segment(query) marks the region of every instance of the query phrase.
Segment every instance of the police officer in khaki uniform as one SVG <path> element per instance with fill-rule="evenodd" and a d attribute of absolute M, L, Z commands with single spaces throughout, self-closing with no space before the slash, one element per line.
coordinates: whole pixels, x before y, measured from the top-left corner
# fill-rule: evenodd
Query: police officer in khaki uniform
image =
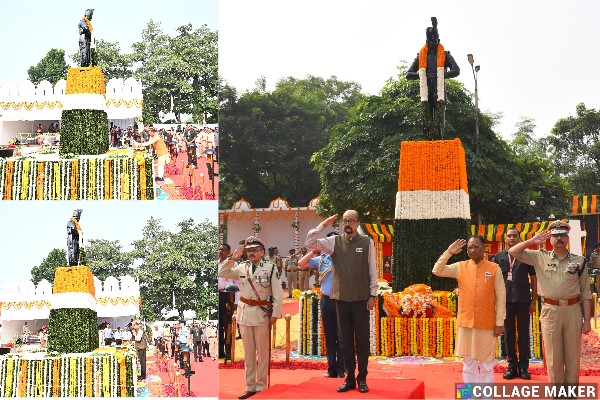
<path fill-rule="evenodd" d="M 538 283 L 538 291 L 542 298 L 542 308 L 540 317 L 549 383 L 558 384 L 579 384 L 581 335 L 590 332 L 591 302 L 592 298 L 588 281 L 588 273 L 585 258 L 569 252 L 568 248 L 570 227 L 566 222 L 556 221 L 549 226 L 549 231 L 541 233 L 526 241 L 517 244 L 509 249 L 509 254 L 522 262 L 532 265 L 535 269 Z M 541 250 L 529 250 L 528 247 L 544 244 L 549 237 L 554 251 Z"/>
<path fill-rule="evenodd" d="M 589 258 L 589 270 L 590 272 L 596 269 L 600 269 L 600 242 L 595 245 L 594 251 L 591 254 Z M 595 286 L 595 291 L 600 295 L 600 279 L 597 275 L 592 275 L 593 281 L 591 278 L 590 282 Z"/>
<path fill-rule="evenodd" d="M 235 279 L 239 281 L 240 295 L 237 312 L 237 318 L 240 328 L 245 355 L 246 391 L 238 398 L 246 399 L 263 390 L 267 387 L 267 380 L 269 368 L 270 325 L 276 323 L 277 318 L 281 318 L 282 310 L 283 291 L 276 264 L 263 260 L 265 252 L 265 246 L 263 240 L 251 236 L 246 239 L 244 245 L 240 245 L 228 258 L 219 271 L 219 276 L 228 279 Z M 234 267 L 235 262 L 240 260 L 245 249 L 248 259 Z"/>
<path fill-rule="evenodd" d="M 310 272 L 308 268 L 302 269 L 304 268 L 298 268 L 298 282 L 299 290 L 303 291 L 308 291 L 309 289 Z M 296 256 L 297 260 L 301 259 L 303 257 L 307 254 L 307 250 L 305 246 L 300 249 L 299 255 L 297 252 Z"/>
<path fill-rule="evenodd" d="M 298 278 L 298 261 L 295 255 L 295 250 L 291 248 L 289 252 L 290 256 L 286 258 L 285 265 L 286 276 L 287 280 L 288 294 L 288 298 L 291 298 L 293 290 L 297 288 Z"/>

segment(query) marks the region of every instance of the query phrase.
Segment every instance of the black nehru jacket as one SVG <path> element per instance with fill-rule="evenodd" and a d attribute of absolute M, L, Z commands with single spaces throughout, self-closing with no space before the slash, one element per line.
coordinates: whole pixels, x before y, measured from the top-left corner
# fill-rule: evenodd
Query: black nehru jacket
<path fill-rule="evenodd" d="M 514 261 L 512 273 L 512 281 L 507 280 L 508 273 L 510 269 L 508 250 L 503 250 L 493 257 L 492 262 L 499 264 L 503 275 L 506 289 L 506 302 L 530 303 L 531 301 L 530 286 L 528 276 L 533 276 L 536 274 L 533 266 L 523 263 L 511 257 Z"/>

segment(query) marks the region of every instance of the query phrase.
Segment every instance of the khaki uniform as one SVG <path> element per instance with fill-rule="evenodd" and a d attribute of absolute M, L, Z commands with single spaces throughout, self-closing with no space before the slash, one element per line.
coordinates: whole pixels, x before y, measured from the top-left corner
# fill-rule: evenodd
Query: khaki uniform
<path fill-rule="evenodd" d="M 228 279 L 235 279 L 239 281 L 240 295 L 237 312 L 237 319 L 240 329 L 245 355 L 246 391 L 258 392 L 264 390 L 267 386 L 267 380 L 269 361 L 270 318 L 260 307 L 247 304 L 244 299 L 252 301 L 268 300 L 272 296 L 273 311 L 272 316 L 278 318 L 282 317 L 282 309 L 283 291 L 276 265 L 265 260 L 258 265 L 252 274 L 252 264 L 248 261 L 243 262 L 233 268 L 235 263 L 232 259 L 224 263 L 219 272 L 219 276 Z M 257 297 L 249 282 L 251 278 L 259 298 Z"/>
<path fill-rule="evenodd" d="M 600 269 L 600 253 L 596 253 L 594 250 L 590 256 L 590 262 L 589 269 L 591 270 L 596 269 Z M 595 283 L 596 291 L 600 296 L 600 278 L 596 276 L 595 279 Z"/>
<path fill-rule="evenodd" d="M 287 257 L 285 263 L 285 268 L 286 272 L 287 284 L 290 297 L 293 290 L 297 289 L 298 279 L 298 267 L 297 260 L 292 257 Z"/>
<path fill-rule="evenodd" d="M 523 262 L 534 266 L 537 278 L 539 295 L 544 299 L 565 301 L 572 300 L 575 304 L 567 305 L 554 305 L 543 302 L 540 319 L 542 326 L 542 331 L 549 383 L 562 384 L 575 384 L 579 383 L 581 339 L 581 335 L 583 320 L 581 300 L 588 300 L 592 298 L 588 281 L 588 273 L 586 263 L 583 257 L 569 253 L 562 260 L 558 259 L 554 253 L 546 250 L 532 250 L 526 249 L 521 254 L 518 259 Z M 573 273 L 569 272 L 569 267 L 578 269 Z M 578 296 L 579 301 L 574 302 Z"/>
<path fill-rule="evenodd" d="M 217 346 L 218 342 L 217 337 L 217 329 L 214 327 L 208 326 L 206 329 L 206 335 L 208 339 L 209 345 L 209 352 L 213 359 L 215 359 L 218 355 L 218 350 Z"/>

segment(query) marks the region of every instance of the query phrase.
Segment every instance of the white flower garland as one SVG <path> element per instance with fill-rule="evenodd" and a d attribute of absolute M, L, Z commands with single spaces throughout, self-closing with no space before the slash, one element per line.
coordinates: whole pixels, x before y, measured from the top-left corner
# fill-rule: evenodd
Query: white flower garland
<path fill-rule="evenodd" d="M 18 200 L 20 195 L 20 181 L 22 177 L 22 161 L 20 160 L 16 160 L 15 163 L 15 175 L 13 181 L 13 188 L 12 199 L 14 200 Z"/>
<path fill-rule="evenodd" d="M 313 336 L 312 332 L 313 322 L 313 316 L 312 308 L 313 304 L 312 303 L 313 299 L 309 297 L 308 302 L 308 319 L 307 340 L 307 353 L 311 355 L 313 354 Z"/>
<path fill-rule="evenodd" d="M 299 326 L 298 345 L 298 353 L 301 354 L 307 353 L 303 347 L 303 335 L 302 322 L 304 317 L 303 313 L 304 307 L 304 297 L 300 295 L 299 300 L 299 317 L 298 322 Z"/>
<path fill-rule="evenodd" d="M 131 200 L 138 200 L 139 177 L 139 167 L 136 160 L 135 159 L 131 159 L 131 163 L 132 179 L 131 177 L 132 187 Z"/>
<path fill-rule="evenodd" d="M 318 306 L 318 310 L 317 315 L 318 315 L 317 334 L 316 336 L 317 340 L 317 355 L 321 356 L 322 354 L 322 342 L 321 338 L 322 324 L 322 320 L 321 303 L 318 298 L 313 301 L 317 301 Z"/>
<path fill-rule="evenodd" d="M 50 163 L 44 163 L 44 167 L 43 188 L 43 199 L 46 200 L 50 200 L 49 191 L 50 193 L 50 178 L 51 172 L 50 167 Z"/>
<path fill-rule="evenodd" d="M 370 348 L 370 354 L 372 355 L 376 355 L 376 337 L 375 339 L 376 332 L 375 309 L 371 309 L 373 310 L 370 310 L 369 320 L 370 342 L 369 346 Z M 376 306 L 377 308 L 377 303 Z"/>
<path fill-rule="evenodd" d="M 4 195 L 4 184 L 6 176 L 6 163 L 4 159 L 0 159 L 0 200 L 3 199 Z"/>

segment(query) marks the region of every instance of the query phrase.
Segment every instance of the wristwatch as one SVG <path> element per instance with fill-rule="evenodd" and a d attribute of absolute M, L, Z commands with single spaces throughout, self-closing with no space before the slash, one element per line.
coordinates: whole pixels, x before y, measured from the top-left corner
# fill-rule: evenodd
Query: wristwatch
<path fill-rule="evenodd" d="M 378 296 L 370 295 L 370 298 L 375 298 Z"/>

